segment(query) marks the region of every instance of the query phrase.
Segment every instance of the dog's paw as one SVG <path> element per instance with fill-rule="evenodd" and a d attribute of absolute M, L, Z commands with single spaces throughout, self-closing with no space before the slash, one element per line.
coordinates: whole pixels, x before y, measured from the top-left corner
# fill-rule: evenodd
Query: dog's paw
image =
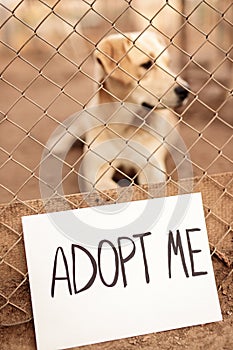
<path fill-rule="evenodd" d="M 63 144 L 62 140 L 55 138 L 51 138 L 47 143 L 45 147 L 47 151 L 51 154 L 61 157 L 65 152 L 66 154 L 66 148 L 65 150 L 64 143 Z"/>
<path fill-rule="evenodd" d="M 53 136 L 49 139 L 46 145 L 46 150 L 50 153 L 57 156 L 62 157 L 64 157 L 68 152 L 76 140 L 76 138 L 72 135 L 68 133 L 64 133 L 62 136 L 62 134 Z"/>

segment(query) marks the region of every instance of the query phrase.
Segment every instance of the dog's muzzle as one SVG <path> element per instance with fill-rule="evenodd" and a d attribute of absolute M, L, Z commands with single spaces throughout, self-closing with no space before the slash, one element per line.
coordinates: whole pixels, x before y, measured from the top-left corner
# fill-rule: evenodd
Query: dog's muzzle
<path fill-rule="evenodd" d="M 189 86 L 185 87 L 178 85 L 180 86 L 175 87 L 174 90 L 175 94 L 177 97 L 175 105 L 175 107 L 177 107 L 181 106 L 188 96 L 189 94 L 189 89 L 188 91 Z M 150 110 L 154 109 L 155 107 L 155 105 L 152 105 L 146 102 L 144 102 L 143 101 L 142 106 Z M 156 107 L 156 109 L 165 108 L 165 105 L 160 105 L 159 103 Z"/>
<path fill-rule="evenodd" d="M 144 102 L 143 101 L 142 106 L 148 108 L 146 109 L 150 109 L 150 110 L 154 108 L 155 106 L 148 104 L 150 103 Z"/>
<path fill-rule="evenodd" d="M 179 103 L 182 103 L 188 96 L 189 95 L 189 91 L 185 88 L 181 86 L 177 86 L 174 90 L 178 98 Z"/>

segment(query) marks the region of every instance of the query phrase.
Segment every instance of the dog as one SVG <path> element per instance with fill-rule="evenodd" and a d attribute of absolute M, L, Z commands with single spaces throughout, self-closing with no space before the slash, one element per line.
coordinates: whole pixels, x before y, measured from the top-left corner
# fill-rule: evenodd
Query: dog
<path fill-rule="evenodd" d="M 96 61 L 98 88 L 95 103 L 98 107 L 90 107 L 80 116 L 71 118 L 62 135 L 54 137 L 47 147 L 55 154 L 58 155 L 70 148 L 75 140 L 75 136 L 79 136 L 83 131 L 85 139 L 83 158 L 79 170 L 81 191 L 114 189 L 118 186 L 133 183 L 140 185 L 166 181 L 166 167 L 165 162 L 167 154 L 172 150 L 177 141 L 176 118 L 172 108 L 180 106 L 186 102 L 189 92 L 189 85 L 181 78 L 176 76 L 170 69 L 170 58 L 166 45 L 157 33 L 146 31 L 142 33 L 113 34 L 101 40 L 97 46 L 94 55 Z"/>

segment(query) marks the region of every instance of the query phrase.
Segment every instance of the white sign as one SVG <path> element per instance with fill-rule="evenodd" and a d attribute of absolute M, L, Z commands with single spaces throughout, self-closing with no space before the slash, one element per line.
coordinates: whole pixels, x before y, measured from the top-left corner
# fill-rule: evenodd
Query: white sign
<path fill-rule="evenodd" d="M 66 211 L 57 213 L 28 216 L 22 218 L 35 327 L 38 350 L 61 349 L 183 327 L 218 321 L 222 319 L 211 260 L 200 192 L 189 195 L 184 195 L 97 207 Z"/>

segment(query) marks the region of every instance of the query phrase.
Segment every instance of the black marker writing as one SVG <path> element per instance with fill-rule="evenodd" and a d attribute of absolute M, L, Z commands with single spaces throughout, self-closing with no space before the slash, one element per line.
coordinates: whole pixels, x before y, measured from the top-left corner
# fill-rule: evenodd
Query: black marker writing
<path fill-rule="evenodd" d="M 145 270 L 145 274 L 146 282 L 149 283 L 150 281 L 148 267 L 147 259 L 145 250 L 144 239 L 145 236 L 151 235 L 151 232 L 145 232 L 147 233 L 133 235 L 133 237 L 138 238 L 140 238 L 140 240 L 142 251 L 143 259 Z"/>
<path fill-rule="evenodd" d="M 122 273 L 124 287 L 126 287 L 127 283 L 125 269 L 125 263 L 132 259 L 135 254 L 135 252 L 136 250 L 134 241 L 130 238 L 126 237 L 122 237 L 118 238 L 118 243 L 119 251 L 120 261 Z M 121 244 L 121 243 L 123 240 L 127 240 L 132 243 L 132 250 L 128 256 L 127 257 L 123 257 L 122 249 Z"/>
<path fill-rule="evenodd" d="M 57 281 L 66 280 L 68 285 L 68 289 L 71 296 L 72 294 L 72 292 L 70 279 L 68 265 L 66 257 L 62 247 L 58 247 L 55 254 L 54 264 L 53 268 L 52 281 L 51 292 L 51 296 L 54 297 L 55 287 L 55 282 Z M 61 252 L 62 258 L 63 263 L 65 268 L 66 276 L 62 277 L 57 277 L 57 270 L 58 258 L 59 252 Z"/>
<path fill-rule="evenodd" d="M 76 294 L 88 289 L 89 288 L 91 287 L 95 280 L 97 272 L 97 267 L 95 259 L 93 257 L 89 251 L 85 248 L 79 245 L 75 245 L 73 244 L 71 248 L 72 255 L 73 269 L 73 279 L 74 293 Z M 90 260 L 92 267 L 93 270 L 92 275 L 89 280 L 84 287 L 79 290 L 77 290 L 76 283 L 76 253 L 77 249 L 81 250 L 82 251 L 87 255 Z"/>
<path fill-rule="evenodd" d="M 119 272 L 119 262 L 117 250 L 113 244 L 108 240 L 101 240 L 98 247 L 98 261 L 99 273 L 101 281 L 105 286 L 109 287 L 113 287 L 117 283 Z M 101 262 L 101 258 L 102 246 L 107 243 L 110 246 L 114 254 L 115 262 L 115 274 L 112 283 L 107 283 L 104 278 L 103 276 Z"/>
<path fill-rule="evenodd" d="M 172 231 L 169 231 L 168 240 L 168 270 L 169 278 L 171 278 L 171 274 L 172 248 L 175 255 L 178 255 L 179 252 L 184 272 L 186 277 L 188 278 L 189 276 L 188 270 L 186 262 L 185 257 L 183 246 L 184 242 L 182 241 L 180 232 L 178 229 L 176 232 L 176 244 L 175 242 Z M 199 253 L 202 251 L 199 249 L 192 249 L 190 235 L 191 232 L 198 232 L 202 231 L 198 228 L 193 228 L 191 229 L 186 229 L 186 238 L 189 254 L 190 263 L 191 267 L 191 272 L 193 277 L 195 276 L 206 275 L 208 271 L 195 271 L 194 264 L 194 254 Z"/>
<path fill-rule="evenodd" d="M 186 277 L 189 277 L 188 270 L 186 265 L 184 253 L 183 249 L 182 242 L 179 230 L 177 230 L 176 237 L 176 244 L 175 244 L 173 235 L 172 231 L 169 231 L 168 244 L 168 264 L 169 274 L 169 278 L 171 278 L 171 251 L 173 247 L 173 250 L 175 255 L 178 255 L 178 249 L 180 252 L 180 254 L 183 267 Z"/>
<path fill-rule="evenodd" d="M 190 232 L 200 231 L 200 229 L 198 228 L 195 228 L 191 229 L 186 229 L 187 241 L 189 250 L 190 260 L 191 266 L 192 276 L 196 276 L 205 275 L 207 274 L 207 271 L 200 272 L 196 272 L 194 268 L 194 259 L 193 254 L 200 253 L 201 251 L 200 249 L 194 250 L 192 250 L 190 236 Z"/>
<path fill-rule="evenodd" d="M 72 244 L 71 247 L 72 269 L 72 273 L 70 274 L 68 263 L 65 253 L 62 247 L 58 247 L 55 254 L 53 269 L 51 289 L 51 296 L 54 297 L 56 284 L 59 281 L 66 281 L 68 289 L 70 295 L 72 295 L 72 284 L 73 286 L 73 293 L 76 294 L 80 293 L 90 288 L 96 280 L 97 272 L 99 273 L 100 280 L 105 287 L 113 287 L 117 284 L 121 267 L 123 286 L 127 287 L 126 267 L 126 263 L 133 259 L 136 253 L 136 246 L 134 240 L 128 237 L 119 237 L 117 241 L 118 245 L 116 248 L 111 241 L 105 239 L 100 241 L 98 245 L 97 254 L 96 258 L 85 248 L 79 245 Z M 83 254 L 87 257 L 91 267 L 91 275 L 87 277 L 87 281 L 85 285 L 78 288 L 77 285 L 77 278 L 79 270 L 78 258 L 78 254 Z M 106 277 L 104 277 L 103 250 L 106 245 L 112 250 L 115 269 L 114 271 L 112 281 L 106 281 Z M 141 247 L 143 267 L 144 266 L 146 284 L 150 282 L 149 272 L 144 239 L 147 236 L 151 235 L 150 231 L 145 233 L 133 235 L 133 238 L 139 238 Z M 59 264 L 64 266 L 65 276 L 57 276 L 58 261 L 59 259 Z M 130 253 L 125 254 L 123 246 L 127 244 L 127 249 L 130 248 Z M 71 277 L 73 282 L 71 284 Z"/>

